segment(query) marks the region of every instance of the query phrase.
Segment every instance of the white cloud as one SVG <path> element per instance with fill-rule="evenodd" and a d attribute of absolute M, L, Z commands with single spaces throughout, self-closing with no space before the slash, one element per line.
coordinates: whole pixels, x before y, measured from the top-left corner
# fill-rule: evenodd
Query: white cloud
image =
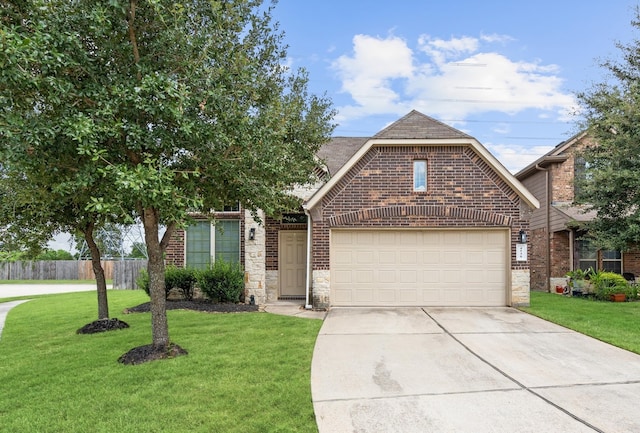
<path fill-rule="evenodd" d="M 493 144 L 489 143 L 484 145 L 513 175 L 533 162 L 541 156 L 551 151 L 554 147 L 553 145 L 549 146 L 522 146 L 511 144 Z"/>
<path fill-rule="evenodd" d="M 367 107 L 366 111 L 374 110 L 383 112 L 389 107 L 399 102 L 401 95 L 393 88 L 392 81 L 400 79 L 410 80 L 413 76 L 413 54 L 404 40 L 392 36 L 386 39 L 382 39 L 364 35 L 356 35 L 353 40 L 355 54 L 351 57 L 342 55 L 334 63 L 334 67 L 339 73 L 342 83 L 342 91 L 348 93 L 358 106 Z"/>
<path fill-rule="evenodd" d="M 515 61 L 485 45 L 498 42 L 504 44 L 514 40 L 507 35 L 482 35 L 477 38 L 467 36 L 445 40 L 423 35 L 417 41 L 414 49 L 406 41 L 396 36 L 383 38 L 357 34 L 353 39 L 353 54 L 343 55 L 333 62 L 333 67 L 342 83 L 342 91 L 350 95 L 355 103 L 337 108 L 339 112 L 338 121 L 348 123 L 349 119 L 361 118 L 366 116 L 391 114 L 402 115 L 414 108 L 440 119 L 454 119 L 463 121 L 471 116 L 489 112 L 500 112 L 514 115 L 525 110 L 533 109 L 538 110 L 540 116 L 546 115 L 559 120 L 566 120 L 576 105 L 575 97 L 562 89 L 563 83 L 558 66 L 537 61 Z"/>

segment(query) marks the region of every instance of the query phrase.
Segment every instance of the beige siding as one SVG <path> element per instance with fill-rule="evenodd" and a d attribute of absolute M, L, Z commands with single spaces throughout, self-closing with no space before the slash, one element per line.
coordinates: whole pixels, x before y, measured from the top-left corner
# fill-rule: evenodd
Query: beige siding
<path fill-rule="evenodd" d="M 523 185 L 540 201 L 540 208 L 532 211 L 530 223 L 530 229 L 533 230 L 547 227 L 546 226 L 546 215 L 548 204 L 546 189 L 546 172 L 542 171 L 539 171 L 522 181 Z"/>

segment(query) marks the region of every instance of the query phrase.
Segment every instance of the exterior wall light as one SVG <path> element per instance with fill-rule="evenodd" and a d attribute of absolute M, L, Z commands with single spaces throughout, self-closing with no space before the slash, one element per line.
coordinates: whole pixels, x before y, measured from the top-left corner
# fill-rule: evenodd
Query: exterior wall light
<path fill-rule="evenodd" d="M 518 236 L 518 241 L 519 243 L 526 244 L 527 242 L 527 235 L 525 231 L 524 230 L 520 230 Z"/>
<path fill-rule="evenodd" d="M 256 230 L 255 228 L 250 228 L 249 233 L 249 240 L 255 240 L 255 236 Z"/>

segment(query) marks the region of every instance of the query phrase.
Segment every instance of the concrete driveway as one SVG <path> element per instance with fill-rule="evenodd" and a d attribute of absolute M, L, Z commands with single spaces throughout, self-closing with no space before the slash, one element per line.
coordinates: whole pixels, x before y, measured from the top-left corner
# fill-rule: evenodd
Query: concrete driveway
<path fill-rule="evenodd" d="M 347 432 L 471 432 L 476 433 L 563 432 L 640 432 L 640 356 L 609 345 L 510 308 L 333 308 L 329 312 L 320 331 L 314 351 L 311 376 L 313 402 L 320 433 Z"/>

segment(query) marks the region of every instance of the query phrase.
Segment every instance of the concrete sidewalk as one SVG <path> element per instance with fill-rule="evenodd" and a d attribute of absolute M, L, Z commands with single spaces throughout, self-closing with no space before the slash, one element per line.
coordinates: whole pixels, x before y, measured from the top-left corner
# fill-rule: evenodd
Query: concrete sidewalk
<path fill-rule="evenodd" d="M 97 289 L 95 283 L 88 284 L 84 283 L 77 284 L 73 283 L 37 284 L 4 284 L 0 284 L 0 299 L 3 298 L 23 296 L 44 295 L 51 294 L 88 291 Z M 107 285 L 107 289 L 111 289 L 111 285 Z"/>
<path fill-rule="evenodd" d="M 312 366 L 312 394 L 319 432 L 435 432 L 512 433 L 639 432 L 640 356 L 510 308 L 399 308 L 395 309 L 351 308 L 333 308 L 328 313 L 315 345 Z"/>
<path fill-rule="evenodd" d="M 5 321 L 9 311 L 16 306 L 28 301 L 29 300 L 19 300 L 17 301 L 12 301 L 8 302 L 0 303 L 0 339 L 1 339 Z"/>

